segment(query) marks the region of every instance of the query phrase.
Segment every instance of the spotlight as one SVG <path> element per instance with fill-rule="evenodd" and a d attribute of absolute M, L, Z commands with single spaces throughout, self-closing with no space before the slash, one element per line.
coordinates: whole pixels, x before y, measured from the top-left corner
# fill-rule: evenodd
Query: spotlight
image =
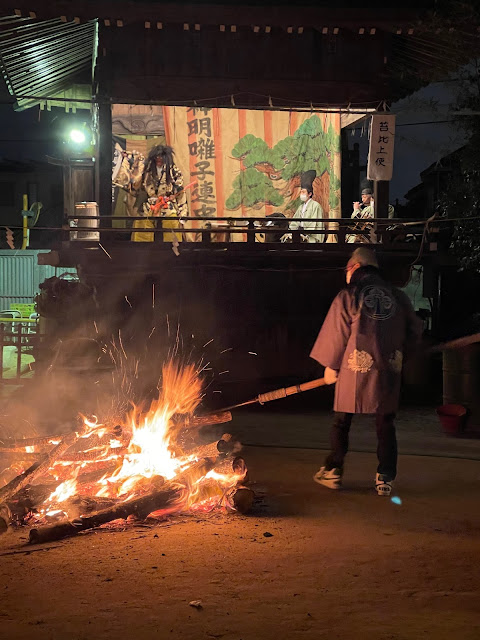
<path fill-rule="evenodd" d="M 69 137 L 70 141 L 76 144 L 83 144 L 86 140 L 86 136 L 84 132 L 79 129 L 72 129 L 69 133 Z"/>

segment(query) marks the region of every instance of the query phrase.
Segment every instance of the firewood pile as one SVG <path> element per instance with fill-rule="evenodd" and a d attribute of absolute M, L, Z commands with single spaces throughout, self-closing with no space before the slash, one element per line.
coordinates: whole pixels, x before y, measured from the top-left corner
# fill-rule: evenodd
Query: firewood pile
<path fill-rule="evenodd" d="M 245 513 L 253 506 L 254 492 L 244 485 L 247 472 L 245 461 L 238 454 L 242 446 L 227 432 L 209 442 L 204 433 L 214 431 L 210 426 L 228 423 L 232 417 L 230 411 L 200 416 L 194 413 L 200 401 L 201 385 L 192 366 L 180 368 L 170 363 L 163 370 L 163 385 L 158 398 L 146 412 L 136 407 L 121 424 L 108 425 L 84 418 L 72 431 L 61 436 L 0 440 L 0 460 L 6 461 L 9 473 L 21 471 L 0 488 L 0 533 L 4 533 L 10 525 L 26 525 L 30 527 L 30 543 L 55 540 L 110 523 L 124 525 L 126 521 L 154 521 L 169 515 L 187 511 L 208 511 L 219 508 Z"/>

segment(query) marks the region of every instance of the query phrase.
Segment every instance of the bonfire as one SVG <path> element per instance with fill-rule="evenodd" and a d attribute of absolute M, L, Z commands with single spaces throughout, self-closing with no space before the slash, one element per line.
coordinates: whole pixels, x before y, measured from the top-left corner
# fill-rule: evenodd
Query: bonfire
<path fill-rule="evenodd" d="M 63 436 L 8 440 L 0 441 L 0 453 L 6 455 L 12 465 L 8 471 L 22 471 L 0 489 L 0 530 L 5 531 L 9 525 L 25 525 L 30 527 L 30 543 L 57 539 L 101 526 L 125 525 L 125 521 L 157 521 L 170 515 L 188 511 L 209 511 L 217 508 L 245 512 L 252 506 L 254 492 L 243 486 L 247 470 L 243 459 L 237 455 L 241 446 L 228 433 L 208 444 L 199 435 L 205 425 L 225 423 L 232 419 L 229 411 L 203 416 L 196 415 L 202 396 L 202 384 L 194 365 L 181 366 L 170 361 L 162 370 L 162 385 L 157 398 L 146 411 L 135 405 L 119 424 L 102 424 L 94 417 L 82 417 L 75 430 Z"/>

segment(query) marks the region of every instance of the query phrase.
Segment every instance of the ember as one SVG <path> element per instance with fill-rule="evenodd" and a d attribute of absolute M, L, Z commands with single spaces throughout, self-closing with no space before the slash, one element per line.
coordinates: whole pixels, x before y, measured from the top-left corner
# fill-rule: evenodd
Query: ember
<path fill-rule="evenodd" d="M 86 418 L 75 432 L 60 436 L 4 442 L 0 452 L 13 454 L 15 460 L 34 461 L 28 468 L 0 489 L 0 531 L 4 530 L 9 522 L 31 525 L 30 542 L 36 542 L 56 539 L 132 516 L 137 519 L 158 518 L 188 510 L 209 511 L 217 507 L 246 512 L 253 502 L 253 492 L 241 486 L 247 472 L 243 459 L 237 457 L 240 446 L 228 433 L 212 444 L 200 444 L 199 431 L 201 426 L 231 421 L 231 415 L 228 411 L 210 416 L 193 416 L 201 400 L 201 382 L 193 365 L 181 367 L 171 362 L 163 367 L 161 393 L 146 412 L 136 406 L 121 425 L 108 425 Z"/>

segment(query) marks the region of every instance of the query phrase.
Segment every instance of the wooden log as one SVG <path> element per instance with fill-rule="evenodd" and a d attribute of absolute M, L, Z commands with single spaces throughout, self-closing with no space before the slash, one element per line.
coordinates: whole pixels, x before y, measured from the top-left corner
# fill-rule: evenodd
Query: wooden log
<path fill-rule="evenodd" d="M 124 456 L 129 450 L 125 447 L 119 447 L 111 449 L 106 449 L 107 445 L 104 447 L 96 449 L 91 449 L 87 451 L 73 452 L 66 453 L 62 458 L 62 462 L 80 462 L 94 460 L 103 458 L 108 459 L 114 456 Z M 39 452 L 37 453 L 33 452 L 33 453 L 0 448 L 0 454 L 4 454 L 8 457 L 10 461 L 19 461 L 30 462 L 43 459 L 44 453 Z"/>
<path fill-rule="evenodd" d="M 212 425 L 217 424 L 221 424 L 232 421 L 232 415 L 230 411 L 222 411 L 222 412 L 207 414 L 198 416 L 194 416 L 187 421 L 183 423 L 183 428 L 188 429 L 199 429 L 204 426 Z"/>
<path fill-rule="evenodd" d="M 223 460 L 219 460 L 215 466 L 215 471 L 220 474 L 227 476 L 234 475 L 238 476 L 242 476 L 242 482 L 247 472 L 245 460 L 241 457 L 237 456 L 235 457 L 229 456 L 222 459 Z"/>
<path fill-rule="evenodd" d="M 80 437 L 86 433 L 87 429 L 86 425 L 82 425 L 76 432 L 72 432 L 63 437 L 61 441 L 48 453 L 44 454 L 41 460 L 37 461 L 21 474 L 8 483 L 4 487 L 0 489 L 0 505 L 8 500 L 28 484 L 32 483 L 35 478 L 40 476 L 50 468 L 54 462 L 60 458 L 72 445 Z"/>
<path fill-rule="evenodd" d="M 218 442 L 214 442 L 209 444 L 198 446 L 190 450 L 184 451 L 190 455 L 193 455 L 199 459 L 206 457 L 211 457 L 216 458 L 219 454 L 218 446 Z"/>
<path fill-rule="evenodd" d="M 33 453 L 37 453 L 50 449 L 57 444 L 66 436 L 73 432 L 70 432 L 65 434 L 44 436 L 27 438 L 4 438 L 0 439 L 0 453 L 7 453 L 10 451 L 20 452 L 25 451 L 25 447 L 33 447 L 38 450 Z M 89 443 L 110 439 L 120 439 L 123 434 L 123 429 L 119 424 L 112 428 L 101 438 L 93 436 Z"/>
<path fill-rule="evenodd" d="M 239 513 L 244 514 L 248 513 L 251 509 L 253 505 L 255 496 L 254 492 L 249 488 L 242 486 L 236 488 L 232 496 L 231 500 L 234 507 Z"/>
<path fill-rule="evenodd" d="M 40 450 L 47 449 L 59 443 L 67 434 L 52 435 L 24 438 L 0 438 L 0 453 L 8 451 L 6 450 L 24 451 L 26 447 L 32 446 Z M 191 417 L 182 421 L 177 425 L 179 429 L 186 430 L 196 429 L 197 430 L 204 426 L 226 423 L 232 420 L 232 415 L 230 411 L 224 411 L 220 412 Z M 121 425 L 116 425 L 109 429 L 102 439 L 111 438 L 121 439 L 124 434 L 124 430 Z"/>
<path fill-rule="evenodd" d="M 125 519 L 131 515 L 135 515 L 138 519 L 144 519 L 152 512 L 172 506 L 176 501 L 180 501 L 185 487 L 201 478 L 214 467 L 214 460 L 207 459 L 199 461 L 178 477 L 167 483 L 159 490 L 138 498 L 118 504 L 111 508 L 100 511 L 89 516 L 81 517 L 73 521 L 64 521 L 50 526 L 35 528 L 30 531 L 29 542 L 33 544 L 57 540 L 87 530 L 98 527 L 115 519 Z"/>
<path fill-rule="evenodd" d="M 9 524 L 11 523 L 12 516 L 11 512 L 9 508 L 5 503 L 0 506 L 0 535 L 1 535 L 7 532 Z"/>
<path fill-rule="evenodd" d="M 241 444 L 230 434 L 223 434 L 220 440 L 212 442 L 208 444 L 199 444 L 195 441 L 187 443 L 177 443 L 173 448 L 177 455 L 185 454 L 194 455 L 198 458 L 217 456 L 219 453 L 225 456 L 241 451 Z"/>
<path fill-rule="evenodd" d="M 241 450 L 242 446 L 240 442 L 234 439 L 234 438 L 231 434 L 225 433 L 217 443 L 217 448 L 219 452 L 225 455 L 230 455 L 230 454 L 239 452 Z"/>

